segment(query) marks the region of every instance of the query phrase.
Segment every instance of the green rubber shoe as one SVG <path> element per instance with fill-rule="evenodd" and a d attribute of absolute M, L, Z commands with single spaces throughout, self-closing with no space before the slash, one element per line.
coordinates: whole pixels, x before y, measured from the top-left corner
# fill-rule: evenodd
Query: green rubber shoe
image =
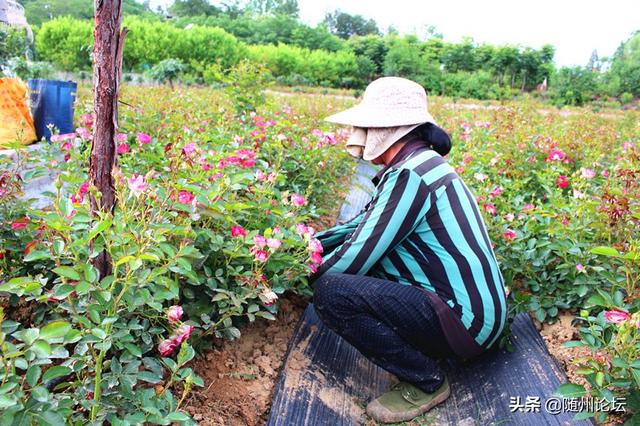
<path fill-rule="evenodd" d="M 366 409 L 367 414 L 376 421 L 384 423 L 391 423 L 407 421 L 425 413 L 435 406 L 446 400 L 450 394 L 450 387 L 446 375 L 443 383 L 434 393 L 426 393 L 408 382 L 400 382 L 394 385 L 391 390 L 383 394 L 369 403 Z"/>

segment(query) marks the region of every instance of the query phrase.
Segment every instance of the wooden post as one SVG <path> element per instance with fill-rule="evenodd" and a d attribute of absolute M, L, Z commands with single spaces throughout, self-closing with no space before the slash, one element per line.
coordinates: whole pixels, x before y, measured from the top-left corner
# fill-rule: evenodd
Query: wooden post
<path fill-rule="evenodd" d="M 101 195 L 99 198 L 91 196 L 91 206 L 94 216 L 98 211 L 107 212 L 113 212 L 115 205 L 115 192 L 112 171 L 116 163 L 116 142 L 118 111 L 117 102 L 122 65 L 122 51 L 127 28 L 120 30 L 122 18 L 122 0 L 94 0 L 95 12 L 95 20 L 93 58 L 94 62 L 93 71 L 94 109 L 95 116 L 92 147 L 89 164 L 89 182 L 97 188 Z M 111 273 L 111 262 L 106 252 L 103 252 L 94 259 L 94 265 L 98 270 L 101 278 Z"/>

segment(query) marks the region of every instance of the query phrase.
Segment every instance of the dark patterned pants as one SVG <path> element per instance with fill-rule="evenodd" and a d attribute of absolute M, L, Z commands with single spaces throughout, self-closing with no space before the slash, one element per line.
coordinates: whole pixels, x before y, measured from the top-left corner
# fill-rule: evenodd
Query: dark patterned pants
<path fill-rule="evenodd" d="M 453 356 L 442 330 L 435 312 L 423 291 L 415 287 L 372 277 L 343 274 L 323 274 L 314 283 L 314 303 L 317 314 L 328 327 L 341 336 L 375 364 L 394 374 L 401 380 L 409 382 L 428 393 L 435 391 L 444 382 L 444 375 L 436 359 Z"/>

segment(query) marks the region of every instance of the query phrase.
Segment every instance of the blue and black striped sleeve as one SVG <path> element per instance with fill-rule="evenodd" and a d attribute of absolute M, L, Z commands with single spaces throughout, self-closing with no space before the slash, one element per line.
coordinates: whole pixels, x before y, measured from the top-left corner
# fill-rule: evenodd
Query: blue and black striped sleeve
<path fill-rule="evenodd" d="M 353 233 L 362 220 L 365 211 L 364 209 L 361 213 L 349 221 L 326 230 L 317 233 L 313 236 L 320 241 L 323 247 L 325 256 L 339 246 L 344 243 L 348 236 Z"/>
<path fill-rule="evenodd" d="M 383 257 L 413 231 L 415 227 L 432 205 L 432 195 L 429 188 L 418 174 L 408 169 L 396 169 L 386 173 L 377 187 L 377 192 L 367 209 L 363 213 L 363 217 L 355 230 L 344 243 L 333 251 L 326 257 L 316 273 L 311 276 L 312 281 L 325 273 L 343 273 L 364 275 Z"/>

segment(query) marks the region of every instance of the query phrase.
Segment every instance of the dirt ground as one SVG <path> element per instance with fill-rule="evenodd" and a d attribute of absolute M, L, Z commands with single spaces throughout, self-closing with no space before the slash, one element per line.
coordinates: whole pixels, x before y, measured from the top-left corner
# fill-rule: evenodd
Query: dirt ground
<path fill-rule="evenodd" d="M 185 410 L 190 413 L 199 424 L 206 426 L 247 426 L 260 425 L 266 422 L 270 407 L 274 389 L 285 355 L 288 343 L 307 303 L 303 298 L 291 294 L 282 298 L 276 321 L 258 319 L 243 330 L 240 340 L 220 342 L 221 346 L 198 357 L 193 367 L 196 373 L 204 379 L 205 387 L 194 390 L 186 402 Z"/>
<path fill-rule="evenodd" d="M 294 295 L 287 295 L 282 298 L 277 321 L 258 320 L 242 331 L 242 336 L 239 340 L 219 342 L 220 346 L 200 356 L 195 362 L 194 369 L 205 380 L 205 387 L 194 390 L 186 401 L 185 410 L 190 413 L 199 424 L 206 426 L 249 426 L 265 424 L 268 417 L 273 393 L 289 342 L 307 301 Z M 578 367 L 573 361 L 589 355 L 590 351 L 585 348 L 566 348 L 561 346 L 564 342 L 578 339 L 579 335 L 572 323 L 574 315 L 568 312 L 560 313 L 557 323 L 542 325 L 534 320 L 551 354 L 564 368 L 569 379 L 575 383 L 586 384 L 585 380 L 574 372 Z M 305 363 L 297 359 L 294 352 L 292 358 L 292 366 L 304 371 Z M 615 419 L 611 419 L 606 426 L 618 424 Z"/>
<path fill-rule="evenodd" d="M 561 345 L 569 340 L 579 340 L 580 338 L 578 331 L 571 323 L 574 318 L 574 314 L 567 312 L 561 312 L 558 317 L 558 321 L 553 324 L 543 324 L 540 331 L 540 322 L 534 321 L 543 338 L 551 355 L 563 366 L 567 374 L 568 379 L 574 383 L 585 385 L 586 381 L 583 377 L 575 373 L 578 367 L 573 361 L 591 355 L 590 349 L 583 347 L 566 348 Z"/>

